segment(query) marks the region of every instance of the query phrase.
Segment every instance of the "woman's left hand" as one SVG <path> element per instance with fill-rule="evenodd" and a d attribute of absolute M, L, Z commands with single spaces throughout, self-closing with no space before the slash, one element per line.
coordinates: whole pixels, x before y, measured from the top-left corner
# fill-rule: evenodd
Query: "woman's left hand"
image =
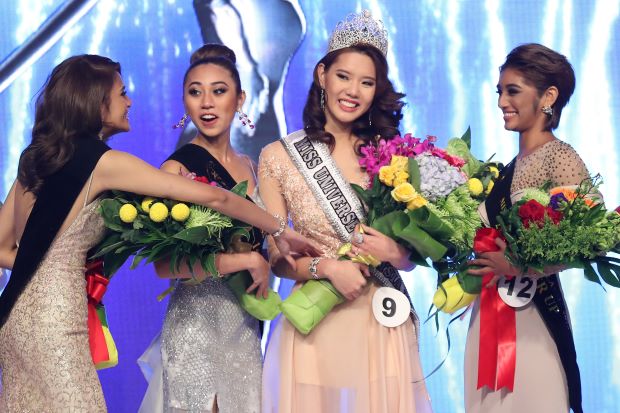
<path fill-rule="evenodd" d="M 468 262 L 469 265 L 479 266 L 481 268 L 473 269 L 469 268 L 467 273 L 478 276 L 483 276 L 491 272 L 495 275 L 487 285 L 488 286 L 494 285 L 501 276 L 513 276 L 522 275 L 522 271 L 510 263 L 505 256 L 506 244 L 501 238 L 496 238 L 495 242 L 499 249 L 498 251 L 481 253 L 477 254 L 477 258 Z"/>
<path fill-rule="evenodd" d="M 398 269 L 407 270 L 411 269 L 414 265 L 408 260 L 409 255 L 408 251 L 402 246 L 392 239 L 379 231 L 368 226 L 359 224 L 356 229 L 352 238 L 352 248 L 348 255 L 353 258 L 356 255 L 371 255 L 378 260 L 382 262 L 389 262 Z M 363 233 L 360 232 L 360 226 L 363 231 Z"/>

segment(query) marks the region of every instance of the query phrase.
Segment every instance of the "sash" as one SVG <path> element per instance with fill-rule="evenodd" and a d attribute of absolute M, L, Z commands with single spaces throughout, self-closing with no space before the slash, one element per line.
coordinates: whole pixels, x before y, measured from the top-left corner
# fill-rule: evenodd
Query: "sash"
<path fill-rule="evenodd" d="M 238 183 L 210 152 L 204 148 L 196 144 L 188 143 L 177 150 L 166 159 L 169 160 L 174 160 L 185 166 L 189 171 L 205 177 L 210 181 L 214 182 L 225 189 L 230 190 Z M 252 227 L 250 243 L 258 247 L 254 250 L 260 250 L 263 243 L 263 235 L 261 230 L 255 227 Z M 246 194 L 246 199 L 254 202 L 250 196 Z"/>
<path fill-rule="evenodd" d="M 9 281 L 0 298 L 0 328 L 4 325 L 15 303 L 31 279 L 43 259 L 76 200 L 100 158 L 110 148 L 103 142 L 93 137 L 80 137 L 75 140 L 74 154 L 68 162 L 57 171 L 45 179 L 25 226 Z"/>
<path fill-rule="evenodd" d="M 575 348 L 568 311 L 561 288 L 558 275 L 554 274 L 539 279 L 537 289 L 532 301 L 537 308 L 556 345 L 567 380 L 570 406 L 574 413 L 583 413 L 582 403 L 580 373 L 577 362 Z M 505 167 L 485 203 L 490 224 L 493 228 L 497 226 L 497 217 L 502 210 L 510 208 L 512 204 L 510 196 L 510 189 L 513 178 L 516 161 L 516 157 Z"/>
<path fill-rule="evenodd" d="M 280 140 L 286 151 L 304 179 L 342 243 L 351 242 L 351 236 L 357 224 L 365 222 L 366 214 L 363 204 L 345 179 L 331 156 L 328 146 L 320 142 L 312 142 L 302 129 L 288 135 Z M 383 286 L 394 288 L 404 293 L 411 303 L 411 315 L 416 333 L 419 333 L 419 320 L 405 285 L 397 269 L 388 263 L 383 263 L 375 268 L 370 268 L 371 275 Z"/>

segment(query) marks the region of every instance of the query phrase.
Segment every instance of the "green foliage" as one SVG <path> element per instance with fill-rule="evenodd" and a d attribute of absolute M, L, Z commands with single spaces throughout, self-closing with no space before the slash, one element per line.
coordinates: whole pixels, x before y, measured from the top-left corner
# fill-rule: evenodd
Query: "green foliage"
<path fill-rule="evenodd" d="M 107 229 L 106 234 L 101 242 L 92 250 L 89 259 L 102 258 L 104 262 L 104 274 L 110 278 L 132 255 L 131 269 L 143 263 L 149 263 L 164 259 L 169 259 L 171 272 L 179 272 L 185 264 L 192 273 L 195 264 L 199 262 L 205 272 L 214 275 L 218 273 L 215 264 L 215 253 L 231 251 L 234 239 L 236 244 L 250 238 L 250 229 L 248 225 L 225 216 L 214 210 L 198 205 L 190 205 L 190 217 L 184 222 L 176 222 L 170 215 L 162 222 L 157 223 L 151 220 L 148 214 L 142 210 L 141 203 L 144 197 L 140 195 L 114 191 L 111 198 L 102 199 L 99 210 Z M 138 215 L 132 223 L 125 223 L 120 219 L 119 210 L 127 202 L 137 207 Z M 247 189 L 247 182 L 242 182 L 231 191 L 243 197 Z M 158 199 L 154 202 L 163 202 L 170 211 L 177 201 L 165 199 Z"/>

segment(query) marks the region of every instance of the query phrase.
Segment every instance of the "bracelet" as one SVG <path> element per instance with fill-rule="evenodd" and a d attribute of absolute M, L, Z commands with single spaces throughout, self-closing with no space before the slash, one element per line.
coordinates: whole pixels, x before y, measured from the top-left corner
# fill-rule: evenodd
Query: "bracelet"
<path fill-rule="evenodd" d="M 274 233 L 270 234 L 273 238 L 277 238 L 278 237 L 285 231 L 287 221 L 279 215 L 274 213 L 273 217 L 279 221 L 279 227 Z"/>
<path fill-rule="evenodd" d="M 309 272 L 313 279 L 317 280 L 321 279 L 320 278 L 317 273 L 317 268 L 318 264 L 323 257 L 316 257 L 312 258 L 309 264 Z"/>

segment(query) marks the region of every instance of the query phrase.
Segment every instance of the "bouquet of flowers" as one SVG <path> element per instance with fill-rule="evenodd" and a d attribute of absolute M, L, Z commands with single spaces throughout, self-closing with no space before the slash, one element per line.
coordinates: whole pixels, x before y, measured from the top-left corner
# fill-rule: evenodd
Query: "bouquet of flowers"
<path fill-rule="evenodd" d="M 612 286 L 620 288 L 620 259 L 605 255 L 611 252 L 620 254 L 620 212 L 606 210 L 597 190 L 599 178 L 595 177 L 575 186 L 549 188 L 548 184 L 541 188 L 529 188 L 515 195 L 521 198 L 509 209 L 503 211 L 498 218 L 501 232 L 507 243 L 507 258 L 515 265 L 527 272 L 531 270 L 542 272 L 545 267 L 562 266 L 569 268 L 582 268 L 588 280 L 601 284 L 601 280 Z"/>
<path fill-rule="evenodd" d="M 465 163 L 461 168 L 461 172 L 468 178 L 466 184 L 457 188 L 446 197 L 429 206 L 437 215 L 443 218 L 451 225 L 455 227 L 457 236 L 452 237 L 450 241 L 451 249 L 441 259 L 433 262 L 433 267 L 438 271 L 438 287 L 433 298 L 433 304 L 440 311 L 451 313 L 470 304 L 481 290 L 482 278 L 469 275 L 467 271 L 467 261 L 473 257 L 474 248 L 480 241 L 477 236 L 482 227 L 482 222 L 478 213 L 478 206 L 491 191 L 503 165 L 489 160 L 480 162 L 470 151 L 471 143 L 471 136 L 469 128 L 462 137 L 451 139 L 445 151 L 450 155 L 464 159 Z"/>
<path fill-rule="evenodd" d="M 620 207 L 613 211 L 606 210 L 598 193 L 599 177 L 583 181 L 580 185 L 552 188 L 547 184 L 540 188 L 528 188 L 513 194 L 514 204 L 498 216 L 499 230 L 494 228 L 478 228 L 474 239 L 473 250 L 478 253 L 497 250 L 494 240 L 499 237 L 507 242 L 506 257 L 514 265 L 526 272 L 532 271 L 541 272 L 547 267 L 579 268 L 584 270 L 586 279 L 601 284 L 601 280 L 612 286 L 620 288 L 620 258 L 607 256 L 608 253 L 620 253 Z M 446 280 L 435 295 L 434 304 L 438 309 L 451 313 L 469 304 L 480 292 L 484 278 L 466 274 L 466 256 L 456 261 L 460 269 L 457 275 Z"/>
<path fill-rule="evenodd" d="M 177 272 L 185 263 L 193 275 L 194 264 L 199 263 L 206 274 L 217 276 L 218 272 L 214 262 L 217 253 L 250 251 L 252 247 L 246 240 L 250 238 L 250 227 L 246 224 L 232 219 L 212 209 L 199 205 L 192 205 L 167 199 L 156 199 L 135 194 L 119 192 L 113 192 L 114 197 L 101 200 L 100 211 L 108 231 L 102 242 L 92 251 L 91 258 L 103 260 L 105 276 L 109 278 L 118 270 L 129 257 L 134 256 L 131 267 L 135 268 L 143 261 L 147 263 L 169 258 L 171 272 Z M 248 271 L 241 271 L 223 278 L 238 299 L 242 308 L 256 318 L 262 320 L 271 320 L 279 313 L 280 297 L 276 292 L 269 290 L 269 296 L 265 299 L 245 292 L 252 283 L 252 278 Z M 230 191 L 245 197 L 248 182 L 241 182 Z M 208 183 L 207 179 L 190 174 L 189 178 Z M 200 283 L 193 276 L 187 283 Z"/>
<path fill-rule="evenodd" d="M 470 170 L 479 173 L 478 184 L 490 188 L 493 180 L 482 177 L 482 170 L 489 170 L 490 165 L 479 161 L 476 168 L 453 147 L 465 147 L 467 151 L 460 151 L 472 158 L 468 151 L 468 143 L 460 144 L 455 141 L 468 142 L 470 134 L 469 129 L 462 137 L 453 139 L 446 151 L 433 145 L 437 138 L 430 136 L 423 140 L 414 137 L 410 134 L 366 146 L 361 149 L 363 157 L 359 162 L 366 170 L 372 183 L 368 189 L 355 185 L 351 185 L 368 209 L 368 225 L 404 245 L 410 252 L 410 260 L 420 265 L 428 266 L 427 259 L 436 262 L 451 262 L 452 257 L 461 255 L 465 251 L 470 251 L 475 231 L 481 224 L 477 211 L 478 202 L 475 197 L 481 195 L 469 189 L 473 181 L 469 182 L 470 176 L 465 172 Z M 297 329 L 306 334 L 336 305 L 344 300 L 328 280 L 315 281 L 311 279 L 282 303 L 282 312 Z M 357 256 L 351 260 L 374 266 L 380 264 L 373 256 Z M 351 248 L 351 244 L 345 244 L 337 251 L 343 258 Z"/>

